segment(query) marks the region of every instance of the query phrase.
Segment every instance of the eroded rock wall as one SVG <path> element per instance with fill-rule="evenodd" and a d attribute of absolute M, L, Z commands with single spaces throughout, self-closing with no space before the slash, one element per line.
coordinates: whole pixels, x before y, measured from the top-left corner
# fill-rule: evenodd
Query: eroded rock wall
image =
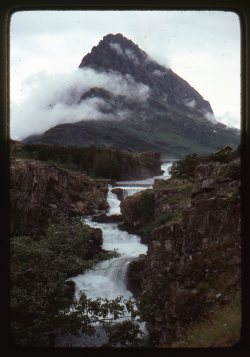
<path fill-rule="evenodd" d="M 135 270 L 139 286 L 142 305 L 153 345 L 169 345 L 183 334 L 187 326 L 212 312 L 215 307 L 224 306 L 230 300 L 230 296 L 240 287 L 241 239 L 241 232 L 240 228 L 241 216 L 239 191 L 240 185 L 240 180 L 233 180 L 222 175 L 224 165 L 214 164 L 198 165 L 196 172 L 196 176 L 192 191 L 190 206 L 183 209 L 181 220 L 177 223 L 161 225 L 155 228 L 151 233 L 148 242 L 148 251 L 146 257 L 141 259 L 130 268 L 131 275 Z"/>
<path fill-rule="evenodd" d="M 10 171 L 10 231 L 11 235 L 28 235 L 38 230 L 45 228 L 49 221 L 58 221 L 60 218 L 67 219 L 67 217 L 88 214 L 92 214 L 99 210 L 109 208 L 106 199 L 108 189 L 106 184 L 98 182 L 83 174 L 61 169 L 53 165 L 36 161 L 35 160 L 11 160 Z"/>

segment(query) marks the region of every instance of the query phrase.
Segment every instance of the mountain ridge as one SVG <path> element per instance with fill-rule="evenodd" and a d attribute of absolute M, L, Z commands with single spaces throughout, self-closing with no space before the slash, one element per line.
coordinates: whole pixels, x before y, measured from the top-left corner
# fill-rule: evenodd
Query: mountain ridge
<path fill-rule="evenodd" d="M 98 110 L 101 115 L 105 115 L 105 119 L 90 120 L 86 117 L 71 125 L 70 117 L 68 123 L 58 125 L 48 130 L 43 134 L 29 137 L 23 141 L 27 143 L 53 144 L 83 146 L 93 145 L 110 148 L 123 149 L 133 151 L 157 151 L 166 157 L 179 158 L 193 152 L 202 153 L 209 153 L 226 145 L 237 146 L 241 140 L 238 129 L 229 128 L 215 119 L 210 103 L 206 100 L 191 86 L 169 68 L 162 66 L 152 59 L 134 43 L 120 34 L 108 34 L 86 55 L 82 58 L 78 70 L 92 69 L 97 73 L 117 78 L 111 76 L 119 76 L 119 81 L 127 85 L 127 90 L 123 95 L 104 86 L 95 86 L 87 89 L 81 93 L 79 103 L 84 106 L 88 99 L 98 99 Z M 138 92 L 142 87 L 144 95 Z"/>
<path fill-rule="evenodd" d="M 137 81 L 149 86 L 154 96 L 158 95 L 162 98 L 164 98 L 168 105 L 171 100 L 177 102 L 168 92 L 171 88 L 171 92 L 175 91 L 174 95 L 181 94 L 179 88 L 174 88 L 173 81 L 181 82 L 181 87 L 185 86 L 186 92 L 184 93 L 187 101 L 188 96 L 187 92 L 193 95 L 195 94 L 196 98 L 200 103 L 203 102 L 200 109 L 201 113 L 203 108 L 204 113 L 213 113 L 210 103 L 204 99 L 200 94 L 183 79 L 170 69 L 159 64 L 151 58 L 135 44 L 120 34 L 113 35 L 109 34 L 102 39 L 97 46 L 93 47 L 90 53 L 84 56 L 79 66 L 80 70 L 82 68 L 89 67 L 101 72 L 102 71 L 116 71 L 124 75 L 129 74 L 133 76 Z M 164 97 L 166 94 L 170 95 L 170 99 Z M 153 73 L 153 77 L 148 75 L 150 72 Z"/>

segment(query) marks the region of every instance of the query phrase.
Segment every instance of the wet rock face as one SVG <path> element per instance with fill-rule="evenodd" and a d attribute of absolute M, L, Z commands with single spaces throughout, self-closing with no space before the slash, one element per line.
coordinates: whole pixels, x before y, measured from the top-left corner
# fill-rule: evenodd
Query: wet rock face
<path fill-rule="evenodd" d="M 104 213 L 97 215 L 92 217 L 92 221 L 102 223 L 118 223 L 122 221 L 122 217 L 119 215 L 111 215 L 109 216 Z"/>
<path fill-rule="evenodd" d="M 145 261 L 146 255 L 140 255 L 140 257 L 130 263 L 126 274 L 126 284 L 128 289 L 136 296 L 139 294 L 142 288 L 142 282 L 143 272 L 145 268 Z"/>
<path fill-rule="evenodd" d="M 124 198 L 124 193 L 122 188 L 114 188 L 110 191 L 113 193 L 117 195 L 118 200 L 122 201 Z"/>
<path fill-rule="evenodd" d="M 154 203 L 155 199 L 154 194 L 151 190 L 146 190 L 143 192 L 139 192 L 133 195 L 128 197 L 121 202 L 120 206 L 123 219 L 124 225 L 129 232 L 134 233 L 139 229 L 146 225 L 148 222 L 154 218 L 154 210 L 155 206 Z"/>
<path fill-rule="evenodd" d="M 140 234 L 142 243 L 148 243 L 150 237 L 146 232 L 144 227 L 158 220 L 161 216 L 170 219 L 177 215 L 179 211 L 187 207 L 188 203 L 187 201 L 181 199 L 184 193 L 180 192 L 180 186 L 184 187 L 185 185 L 191 189 L 191 185 L 189 181 L 176 179 L 172 179 L 170 180 L 155 180 L 154 186 L 153 190 L 149 189 L 135 194 L 126 198 L 122 201 L 120 206 L 123 219 L 123 225 L 130 233 Z"/>
<path fill-rule="evenodd" d="M 163 344 L 168 345 L 179 337 L 184 329 L 191 323 L 210 313 L 215 306 L 224 306 L 236 290 L 240 288 L 241 232 L 240 228 L 241 214 L 239 195 L 240 181 L 223 177 L 220 173 L 223 171 L 223 165 L 215 164 L 211 165 L 202 165 L 197 168 L 195 182 L 193 186 L 191 205 L 183 209 L 180 223 L 160 225 L 151 231 L 148 243 L 148 251 L 143 263 L 143 271 L 138 272 L 139 268 L 136 262 L 131 265 L 130 272 L 132 274 L 131 281 L 136 282 L 135 293 L 139 289 L 143 307 L 146 312 L 145 320 L 154 345 Z"/>
<path fill-rule="evenodd" d="M 57 168 L 56 166 L 39 162 L 28 160 L 12 160 L 10 168 L 10 230 L 12 235 L 17 234 L 30 234 L 35 231 L 45 228 L 49 220 L 57 221 L 61 218 L 65 220 L 69 217 L 86 214 L 93 214 L 95 211 L 107 209 L 106 195 L 108 190 L 106 185 L 103 186 L 86 175 Z"/>

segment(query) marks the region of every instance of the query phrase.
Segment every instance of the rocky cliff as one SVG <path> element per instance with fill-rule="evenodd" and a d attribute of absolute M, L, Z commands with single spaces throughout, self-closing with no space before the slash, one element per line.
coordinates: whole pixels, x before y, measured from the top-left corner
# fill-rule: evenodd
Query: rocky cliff
<path fill-rule="evenodd" d="M 210 315 L 213 311 L 226 305 L 234 294 L 240 289 L 240 276 L 241 254 L 240 225 L 241 221 L 239 189 L 241 181 L 229 177 L 225 174 L 226 170 L 226 165 L 215 163 L 210 163 L 197 166 L 195 180 L 189 201 L 181 211 L 181 215 L 174 220 L 165 219 L 149 229 L 147 255 L 132 263 L 129 270 L 129 287 L 140 295 L 142 311 L 154 346 L 170 346 L 174 341 L 178 340 L 193 323 Z M 124 220 L 133 224 L 138 228 L 142 224 L 140 217 L 136 217 L 133 204 L 139 197 L 135 197 L 135 201 L 127 199 L 123 201 L 123 208 Z M 177 193 L 165 191 L 165 205 L 169 201 L 168 210 L 174 207 L 173 203 L 180 200 L 175 198 Z M 158 198 L 155 187 L 152 213 L 153 217 L 161 206 L 162 194 Z M 129 204 L 132 220 L 125 216 L 129 210 Z"/>
<path fill-rule="evenodd" d="M 67 217 L 94 213 L 98 210 L 102 210 L 108 208 L 106 199 L 107 191 L 107 185 L 98 182 L 83 174 L 61 169 L 53 165 L 33 160 L 25 160 L 17 159 L 11 161 L 10 170 L 10 231 L 11 235 L 28 235 L 45 228 L 49 221 L 67 220 Z"/>
<path fill-rule="evenodd" d="M 122 227 L 131 233 L 135 233 L 140 235 L 143 242 L 148 243 L 151 238 L 150 232 L 156 227 L 165 223 L 169 224 L 179 220 L 182 210 L 190 204 L 190 197 L 192 188 L 192 184 L 188 180 L 172 179 L 167 180 L 155 180 L 154 189 L 149 189 L 135 194 L 122 201 L 120 205 L 123 219 Z"/>

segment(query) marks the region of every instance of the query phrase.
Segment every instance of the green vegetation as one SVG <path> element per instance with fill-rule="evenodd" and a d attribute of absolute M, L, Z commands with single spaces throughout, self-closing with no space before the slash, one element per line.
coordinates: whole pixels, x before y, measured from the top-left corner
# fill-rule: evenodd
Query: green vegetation
<path fill-rule="evenodd" d="M 216 129 L 217 133 L 214 133 L 214 126 L 202 116 L 187 117 L 182 110 L 175 109 L 170 106 L 166 106 L 154 101 L 152 108 L 148 107 L 145 113 L 140 106 L 135 105 L 133 109 L 133 115 L 125 120 L 111 120 L 85 121 L 69 124 L 60 125 L 52 128 L 42 135 L 34 138 L 29 138 L 30 142 L 37 142 L 50 144 L 86 146 L 93 145 L 97 145 L 108 148 L 109 147 L 138 152 L 147 151 L 153 151 L 162 153 L 166 158 L 182 158 L 188 154 L 195 152 L 199 154 L 206 155 L 218 149 L 222 146 L 226 145 L 237 146 L 240 140 L 239 133 L 234 130 L 229 129 L 225 130 L 224 126 L 218 125 Z"/>
<path fill-rule="evenodd" d="M 212 314 L 209 318 L 205 319 L 201 322 L 197 323 L 188 330 L 185 337 L 181 340 L 171 345 L 171 347 L 178 348 L 200 347 L 204 348 L 213 347 L 229 347 L 240 341 L 241 319 L 241 305 L 240 296 L 238 293 L 232 300 L 232 301 L 223 308 L 218 310 Z"/>
<path fill-rule="evenodd" d="M 99 298 L 94 300 L 89 298 L 82 292 L 79 301 L 74 301 L 74 283 L 67 279 L 94 266 L 98 261 L 114 257 L 117 252 L 105 252 L 100 249 L 101 237 L 78 219 L 74 219 L 70 225 L 50 224 L 44 236 L 24 237 L 12 237 L 10 241 L 11 277 L 10 301 L 11 307 L 11 330 L 13 342 L 20 346 L 53 346 L 55 335 L 85 333 L 92 336 L 95 332 L 94 324 L 98 322 L 105 330 L 109 339 L 107 346 L 142 346 L 145 342 L 136 320 L 140 316 L 146 321 L 153 321 L 164 312 L 165 299 L 157 301 L 148 291 L 137 301 L 133 299 L 126 300 L 121 297 L 111 300 Z M 240 330 L 240 300 L 238 296 L 228 304 L 228 300 L 239 288 L 239 276 L 240 256 L 238 247 L 223 242 L 205 250 L 201 255 L 193 256 L 193 264 L 182 278 L 187 281 L 192 277 L 198 283 L 194 286 L 195 296 L 192 301 L 197 305 L 197 313 L 203 320 L 192 326 L 187 323 L 183 339 L 170 347 L 206 347 L 229 346 L 238 341 Z M 183 208 L 189 204 L 191 199 L 192 182 L 197 164 L 214 161 L 227 164 L 220 176 L 235 179 L 240 178 L 240 168 L 239 151 L 226 154 L 213 154 L 207 157 L 193 154 L 173 164 L 171 171 L 173 179 L 156 182 L 153 189 L 141 193 L 141 198 L 135 208 L 136 216 L 143 217 L 147 223 L 138 233 L 148 237 L 153 230 L 163 225 L 170 225 L 177 222 L 181 219 Z M 88 148 L 66 147 L 43 145 L 25 145 L 16 157 L 25 157 L 54 163 L 65 168 L 83 171 L 97 177 L 118 178 L 123 165 L 136 170 L 138 159 L 132 160 L 128 154 L 113 150 L 100 149 L 93 147 Z M 233 188 L 224 204 L 239 201 L 238 193 Z M 165 276 L 157 278 L 163 292 L 169 289 L 168 281 Z M 214 297 L 219 290 L 226 297 L 224 305 L 216 302 Z M 184 315 L 189 317 L 189 307 L 193 308 L 190 304 L 185 306 Z M 210 276 L 203 276 L 206 271 L 214 271 Z M 216 305 L 219 311 L 213 311 Z M 127 320 L 128 314 L 132 317 Z"/>
<path fill-rule="evenodd" d="M 66 280 L 68 278 L 90 268 L 100 260 L 110 259 L 117 253 L 113 252 L 103 252 L 95 248 L 93 232 L 89 227 L 83 224 L 78 220 L 73 220 L 70 225 L 50 225 L 45 235 L 46 236 L 33 238 L 29 237 L 12 237 L 10 242 L 11 284 L 10 296 L 11 316 L 11 330 L 13 342 L 18 345 L 25 346 L 46 346 L 51 344 L 51 339 L 55 334 L 60 325 L 58 325 L 58 317 L 59 311 L 66 309 L 72 303 L 74 294 L 74 283 Z"/>
<path fill-rule="evenodd" d="M 59 313 L 57 320 L 61 326 L 61 332 L 68 334 L 73 332 L 77 337 L 80 332 L 93 336 L 95 333 L 95 329 L 93 324 L 97 323 L 103 327 L 108 337 L 108 343 L 104 346 L 115 347 L 132 347 L 144 345 L 146 341 L 137 321 L 138 317 L 139 317 L 136 300 L 132 298 L 124 299 L 121 295 L 112 300 L 105 298 L 90 299 L 81 291 L 79 300 L 74 302 L 69 308 Z"/>
<path fill-rule="evenodd" d="M 195 153 L 193 154 L 188 155 L 183 159 L 173 163 L 169 171 L 172 177 L 172 178 L 187 179 L 193 180 L 195 174 L 195 170 L 197 165 L 203 162 L 202 157 L 200 157 Z"/>
<path fill-rule="evenodd" d="M 149 236 L 154 229 L 166 224 L 169 225 L 179 222 L 182 216 L 182 209 L 190 203 L 191 199 L 192 183 L 185 181 L 173 179 L 169 179 L 167 180 L 162 180 L 156 181 L 154 185 L 153 190 L 143 192 L 141 195 L 142 198 L 139 203 L 136 207 L 136 210 L 140 210 L 142 203 L 146 210 L 147 205 L 145 203 L 146 201 L 149 207 L 148 209 L 147 224 L 143 226 L 138 232 L 141 236 L 145 237 Z M 161 213 L 163 210 L 158 208 L 165 205 L 170 205 L 171 207 L 168 213 Z M 159 214 L 155 213 L 156 205 L 155 200 L 157 200 L 157 203 Z M 158 197 L 156 196 L 161 195 Z"/>
<path fill-rule="evenodd" d="M 138 202 L 138 203 L 135 208 L 135 213 L 136 217 L 142 217 L 144 221 L 151 220 L 152 220 L 153 215 L 154 217 L 155 205 L 155 201 L 154 192 L 150 190 L 146 190 L 140 197 L 140 199 Z"/>
<path fill-rule="evenodd" d="M 193 184 L 185 180 L 167 179 L 169 180 L 161 180 L 155 183 L 153 188 L 155 192 L 160 191 L 163 195 L 165 190 L 167 193 L 166 201 L 171 204 L 178 204 L 182 207 L 190 203 L 191 199 L 191 195 Z"/>
<path fill-rule="evenodd" d="M 217 162 L 227 164 L 227 168 L 225 174 L 232 178 L 239 178 L 240 172 L 240 163 L 239 159 L 240 153 L 240 145 L 237 149 L 230 152 L 225 152 L 221 151 L 205 156 L 201 156 L 194 153 L 187 156 L 181 160 L 174 162 L 169 171 L 172 177 L 172 178 L 187 179 L 193 182 L 195 174 L 195 170 L 198 164 L 205 164 L 211 162 Z M 234 177 L 231 176 L 234 175 Z"/>
<path fill-rule="evenodd" d="M 165 214 L 161 215 L 145 226 L 138 231 L 139 235 L 145 236 L 149 234 L 156 228 L 157 228 L 163 225 L 176 223 L 180 217 L 179 212 L 174 212 L 176 213 L 169 214 Z"/>
<path fill-rule="evenodd" d="M 240 166 L 240 159 L 236 159 L 228 163 L 224 172 L 223 171 L 223 176 L 226 177 L 228 177 L 232 179 L 240 179 L 240 171 L 241 173 Z"/>
<path fill-rule="evenodd" d="M 15 152 L 13 156 L 16 158 L 31 159 L 38 160 L 57 165 L 59 167 L 70 170 L 83 172 L 93 177 L 98 178 L 121 179 L 139 176 L 138 177 L 150 175 L 152 176 L 157 169 L 160 169 L 160 155 L 150 156 L 145 153 L 133 153 L 125 151 L 101 148 L 92 146 L 88 147 L 84 147 L 52 145 L 27 144 Z"/>

